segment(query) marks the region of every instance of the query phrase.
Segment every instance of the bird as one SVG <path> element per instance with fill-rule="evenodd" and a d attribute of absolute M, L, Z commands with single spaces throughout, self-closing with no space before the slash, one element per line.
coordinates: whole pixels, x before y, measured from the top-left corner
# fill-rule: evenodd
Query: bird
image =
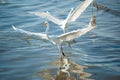
<path fill-rule="evenodd" d="M 64 57 L 65 55 L 63 51 L 62 44 L 67 41 L 70 41 L 81 36 L 89 31 L 91 31 L 94 27 L 95 29 L 96 23 L 95 19 L 96 21 L 96 16 L 92 16 L 88 25 L 88 27 L 81 29 L 74 30 L 66 33 L 64 33 L 60 35 L 56 36 L 52 35 L 48 35 L 49 25 L 49 24 L 46 20 L 43 24 L 45 27 L 46 25 L 46 28 L 45 33 L 36 33 L 27 31 L 17 28 L 13 25 L 12 26 L 12 27 L 15 31 L 27 34 L 30 36 L 35 36 L 41 39 L 44 39 L 50 41 L 52 44 L 57 45 L 59 52 L 61 55 L 61 57 Z"/>
<path fill-rule="evenodd" d="M 33 14 L 40 17 L 45 18 L 60 26 L 60 27 L 63 31 L 64 33 L 67 32 L 67 26 L 68 28 L 67 24 L 71 22 L 74 22 L 85 10 L 92 2 L 94 0 L 86 0 L 81 4 L 80 4 L 76 7 L 77 8 L 73 10 L 73 8 L 71 8 L 70 12 L 68 14 L 67 18 L 63 20 L 57 18 L 51 15 L 48 11 L 46 12 L 29 12 L 27 13 Z"/>

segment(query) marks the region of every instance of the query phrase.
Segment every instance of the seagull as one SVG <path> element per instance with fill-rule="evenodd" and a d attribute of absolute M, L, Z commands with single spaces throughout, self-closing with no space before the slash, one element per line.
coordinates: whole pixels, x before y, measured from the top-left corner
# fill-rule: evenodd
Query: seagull
<path fill-rule="evenodd" d="M 33 14 L 40 17 L 45 18 L 49 20 L 58 25 L 60 25 L 60 27 L 63 31 L 65 33 L 67 28 L 67 24 L 71 22 L 74 22 L 85 10 L 90 4 L 90 2 L 91 4 L 93 0 L 85 0 L 83 3 L 78 5 L 79 6 L 75 8 L 77 9 L 72 10 L 74 9 L 72 7 L 66 19 L 64 20 L 59 19 L 51 15 L 48 11 L 46 12 L 29 12 L 27 13 Z"/>
<path fill-rule="evenodd" d="M 61 57 L 64 57 L 65 55 L 62 48 L 62 44 L 67 41 L 70 41 L 81 36 L 86 33 L 90 31 L 94 28 L 95 28 L 96 24 L 95 19 L 97 18 L 94 16 L 92 16 L 88 25 L 88 27 L 81 29 L 74 30 L 66 33 L 64 33 L 60 35 L 56 36 L 52 35 L 48 35 L 49 25 L 47 21 L 46 21 L 43 23 L 46 27 L 45 33 L 36 33 L 27 31 L 17 28 L 13 25 L 12 26 L 12 27 L 15 31 L 27 34 L 30 36 L 35 36 L 41 39 L 50 41 L 52 44 L 57 45 L 57 46 L 59 50 L 60 55 L 61 53 Z"/>

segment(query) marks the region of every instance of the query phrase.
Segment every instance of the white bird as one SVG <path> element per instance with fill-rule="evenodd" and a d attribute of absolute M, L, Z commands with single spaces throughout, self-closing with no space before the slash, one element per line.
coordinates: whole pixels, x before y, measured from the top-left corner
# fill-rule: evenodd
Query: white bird
<path fill-rule="evenodd" d="M 85 28 L 80 30 L 80 29 L 75 30 L 70 32 L 64 33 L 60 35 L 55 37 L 53 36 L 49 36 L 48 34 L 49 26 L 48 22 L 45 21 L 44 24 L 45 25 L 47 26 L 46 30 L 44 34 L 40 33 L 29 32 L 21 29 L 15 28 L 15 26 L 12 26 L 14 30 L 19 32 L 28 34 L 30 36 L 37 36 L 38 38 L 47 40 L 51 42 L 52 44 L 57 45 L 58 48 L 62 58 L 63 57 L 66 55 L 63 53 L 62 45 L 64 42 L 73 40 L 74 39 L 79 37 L 89 31 L 93 29 L 93 27 L 94 29 L 96 25 L 95 20 L 95 16 L 92 16 L 90 21 L 88 25 L 89 26 Z"/>
<path fill-rule="evenodd" d="M 56 18 L 53 16 L 48 12 L 28 12 L 35 15 L 36 15 L 40 17 L 45 18 L 49 20 L 58 25 L 60 25 L 60 29 L 61 27 L 64 33 L 66 32 L 67 24 L 70 22 L 74 22 L 85 10 L 90 4 L 90 2 L 91 4 L 93 0 L 86 0 L 81 4 L 79 4 L 77 8 L 73 11 L 73 9 L 72 7 L 66 19 L 65 20 L 61 20 L 57 18 Z"/>

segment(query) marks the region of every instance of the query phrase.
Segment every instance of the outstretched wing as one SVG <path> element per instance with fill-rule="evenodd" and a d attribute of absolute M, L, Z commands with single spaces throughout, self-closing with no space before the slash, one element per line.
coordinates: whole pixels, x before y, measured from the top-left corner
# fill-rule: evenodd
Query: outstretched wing
<path fill-rule="evenodd" d="M 48 19 L 49 20 L 58 25 L 62 25 L 62 20 L 58 19 L 51 15 L 49 14 L 51 13 L 43 12 L 28 12 L 31 14 L 37 15 L 37 16 Z"/>
<path fill-rule="evenodd" d="M 90 2 L 91 4 L 93 0 L 85 0 L 82 4 L 78 5 L 78 7 L 74 10 L 69 19 L 68 22 L 74 22 L 85 10 L 90 4 Z"/>
<path fill-rule="evenodd" d="M 79 37 L 86 33 L 90 31 L 94 28 L 95 28 L 96 24 L 95 19 L 97 17 L 93 16 L 92 16 L 88 25 L 88 27 L 84 28 L 80 30 L 80 29 L 72 31 L 71 32 L 65 33 L 59 36 L 58 39 L 60 39 L 62 41 L 69 41 Z"/>
<path fill-rule="evenodd" d="M 79 35 L 80 31 L 79 29 L 77 30 L 66 33 L 63 34 L 58 37 L 58 39 L 60 39 L 62 41 L 69 41 L 75 39 L 73 38 L 77 38 L 81 35 Z"/>
<path fill-rule="evenodd" d="M 47 35 L 42 33 L 37 33 L 26 31 L 22 29 L 17 28 L 13 25 L 12 24 L 12 28 L 16 31 L 20 33 L 27 35 L 25 36 L 27 37 L 35 39 L 46 40 L 48 40 Z"/>

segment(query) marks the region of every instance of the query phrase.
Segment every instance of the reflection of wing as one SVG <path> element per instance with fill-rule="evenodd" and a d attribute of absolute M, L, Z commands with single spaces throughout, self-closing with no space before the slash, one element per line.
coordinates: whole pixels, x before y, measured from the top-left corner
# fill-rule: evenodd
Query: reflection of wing
<path fill-rule="evenodd" d="M 94 16 L 92 16 L 88 25 L 88 27 L 84 28 L 80 30 L 81 29 L 76 30 L 66 33 L 63 34 L 58 37 L 61 41 L 69 41 L 75 39 L 73 38 L 77 38 L 84 34 L 88 32 L 94 28 L 95 28 L 96 25 L 95 20 L 96 17 Z"/>
<path fill-rule="evenodd" d="M 60 20 L 56 18 L 48 13 L 42 12 L 30 12 L 28 13 L 33 14 L 43 18 L 45 18 L 55 23 L 56 24 L 61 25 L 62 24 L 62 20 Z"/>
<path fill-rule="evenodd" d="M 37 33 L 26 31 L 22 29 L 16 28 L 16 27 L 12 25 L 12 28 L 16 31 L 20 33 L 26 34 L 29 38 L 30 35 L 30 38 L 38 39 L 42 40 L 40 39 L 44 40 L 48 40 L 47 35 L 46 34 L 38 33 Z"/>
<path fill-rule="evenodd" d="M 85 0 L 81 6 L 81 4 L 75 9 L 71 15 L 71 16 L 68 21 L 70 22 L 74 22 L 82 13 L 90 4 L 93 0 Z"/>

